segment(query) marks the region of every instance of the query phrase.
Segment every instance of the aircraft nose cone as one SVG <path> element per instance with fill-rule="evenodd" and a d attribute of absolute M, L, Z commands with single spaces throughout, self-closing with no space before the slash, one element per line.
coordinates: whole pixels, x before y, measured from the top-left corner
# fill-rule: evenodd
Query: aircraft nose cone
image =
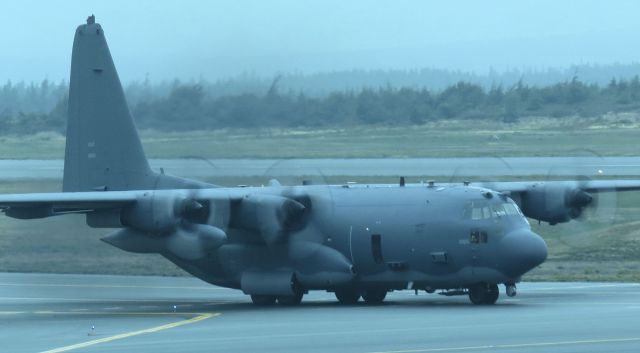
<path fill-rule="evenodd" d="M 500 242 L 499 246 L 503 272 L 511 277 L 518 277 L 529 271 L 544 262 L 547 257 L 547 247 L 545 242 L 540 236 L 528 229 L 520 229 L 507 234 Z"/>

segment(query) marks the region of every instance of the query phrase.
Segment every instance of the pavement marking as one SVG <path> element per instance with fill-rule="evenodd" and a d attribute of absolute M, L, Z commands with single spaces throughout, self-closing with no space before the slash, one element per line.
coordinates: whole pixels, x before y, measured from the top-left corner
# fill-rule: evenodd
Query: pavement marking
<path fill-rule="evenodd" d="M 120 310 L 124 308 L 117 306 L 113 307 L 108 307 L 102 308 L 105 310 Z"/>
<path fill-rule="evenodd" d="M 22 315 L 26 314 L 39 315 L 98 315 L 121 316 L 131 315 L 134 316 L 182 316 L 189 315 L 194 316 L 201 315 L 204 313 L 190 312 L 179 312 L 181 311 L 173 312 L 129 312 L 107 311 L 88 311 L 88 309 L 81 309 L 81 311 L 77 309 L 72 309 L 69 311 L 53 311 L 49 310 L 31 311 L 0 311 L 0 315 Z"/>
<path fill-rule="evenodd" d="M 559 346 L 593 344 L 614 343 L 635 342 L 640 341 L 640 337 L 634 337 L 632 338 L 606 339 L 588 340 L 565 341 L 551 342 L 528 343 L 520 344 L 500 344 L 494 345 L 472 346 L 451 347 L 443 348 L 431 348 L 421 349 L 399 350 L 371 352 L 369 353 L 414 353 L 437 352 L 469 351 L 476 350 L 485 350 L 490 349 L 495 350 L 499 349 L 520 348 L 548 347 Z"/>
<path fill-rule="evenodd" d="M 71 311 L 36 311 L 31 314 L 47 315 L 100 315 L 121 316 L 125 316 L 129 315 L 134 316 L 155 316 L 183 316 L 188 315 L 192 316 L 205 315 L 204 313 L 188 312 L 131 312 L 99 311 L 85 311 L 81 312 Z M 220 314 L 216 313 L 211 315 L 217 316 Z M 25 313 L 29 313 L 31 312 L 22 312 Z"/>
<path fill-rule="evenodd" d="M 538 291 L 561 290 L 570 289 L 593 289 L 600 288 L 623 287 L 635 287 L 640 286 L 640 283 L 617 283 L 615 284 L 595 284 L 591 285 L 587 284 L 588 285 L 564 286 L 550 287 L 528 288 L 524 289 L 520 288 L 521 291 L 529 292 Z"/>
<path fill-rule="evenodd" d="M 212 286 L 153 286 L 131 285 L 113 285 L 91 284 L 60 284 L 38 283 L 0 283 L 0 286 L 25 287 L 27 286 L 46 287 L 71 287 L 94 288 L 124 288 L 147 289 L 179 289 L 202 290 L 229 290 L 231 289 L 220 287 Z"/>
<path fill-rule="evenodd" d="M 82 302 L 115 302 L 138 303 L 176 303 L 176 300 L 166 299 L 133 299 L 101 298 L 79 298 L 57 297 L 0 297 L 0 300 L 10 301 L 59 301 Z M 198 300 L 191 300 L 188 302 L 192 303 L 201 304 L 210 303 L 209 300 L 196 301 Z"/>
<path fill-rule="evenodd" d="M 145 334 L 153 333 L 177 327 L 195 323 L 201 321 L 214 317 L 220 316 L 220 313 L 204 313 L 192 318 L 146 329 L 124 333 L 99 339 L 53 349 L 41 352 L 39 353 L 59 353 L 84 348 L 95 345 L 114 341 Z"/>
<path fill-rule="evenodd" d="M 571 306 L 583 306 L 587 305 L 594 306 L 610 306 L 633 305 L 638 305 L 640 302 L 588 302 L 586 301 L 582 302 L 566 303 L 539 301 L 535 301 L 531 300 L 531 301 L 526 300 L 522 302 L 527 303 L 534 303 L 539 305 L 552 306 L 564 306 L 562 307 Z M 499 303 L 495 305 L 500 305 Z"/>

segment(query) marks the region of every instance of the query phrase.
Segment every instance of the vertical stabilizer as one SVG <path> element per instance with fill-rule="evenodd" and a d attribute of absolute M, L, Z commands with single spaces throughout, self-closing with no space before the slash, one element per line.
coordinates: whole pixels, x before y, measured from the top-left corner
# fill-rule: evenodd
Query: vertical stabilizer
<path fill-rule="evenodd" d="M 69 104 L 63 187 L 63 191 L 127 190 L 152 188 L 155 180 L 154 174 L 150 169 L 128 107 L 123 90 L 101 27 L 91 15 L 86 24 L 78 27 L 75 34 L 72 56 L 69 95 Z"/>

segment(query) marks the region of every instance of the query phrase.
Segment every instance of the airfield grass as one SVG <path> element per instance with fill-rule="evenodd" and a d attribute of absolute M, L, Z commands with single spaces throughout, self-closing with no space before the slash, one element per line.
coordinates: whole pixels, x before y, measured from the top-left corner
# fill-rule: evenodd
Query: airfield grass
<path fill-rule="evenodd" d="M 378 127 L 372 126 L 329 129 L 225 129 L 209 131 L 172 132 L 142 131 L 140 135 L 149 158 L 180 158 L 187 157 L 220 158 L 401 158 L 409 157 L 544 156 L 571 156 L 589 154 L 608 156 L 638 156 L 640 141 L 640 113 L 623 113 L 590 118 L 569 117 L 559 118 L 527 118 L 511 124 L 482 120 L 462 120 L 440 121 L 418 126 L 392 127 Z M 21 159 L 61 159 L 64 155 L 64 137 L 58 133 L 46 132 L 23 136 L 0 135 L 0 158 Z"/>
<path fill-rule="evenodd" d="M 533 281 L 627 281 L 640 282 L 640 193 L 630 192 L 611 195 L 601 199 L 597 214 L 586 214 L 584 220 L 552 226 L 531 221 L 534 231 L 543 236 L 549 247 L 549 256 L 546 262 L 526 275 L 524 280 Z M 85 225 L 84 217 L 80 215 L 69 215 L 47 219 L 27 221 L 16 220 L 6 217 L 0 217 L 0 271 L 18 272 L 74 273 L 155 275 L 179 276 L 187 274 L 157 254 L 133 254 L 122 251 L 98 240 L 111 230 L 105 229 L 91 229 Z M 61 182 L 55 180 L 29 180 L 17 182 L 0 182 L 0 193 L 59 191 Z M 256 177 L 235 178 L 229 177 L 214 180 L 220 185 L 231 186 L 239 184 L 254 185 L 263 185 L 266 181 Z M 396 182 L 397 178 L 370 177 L 350 178 L 364 182 Z M 332 177 L 325 181 L 331 183 L 341 183 L 345 179 L 341 177 Z M 303 178 L 286 180 L 296 184 Z"/>

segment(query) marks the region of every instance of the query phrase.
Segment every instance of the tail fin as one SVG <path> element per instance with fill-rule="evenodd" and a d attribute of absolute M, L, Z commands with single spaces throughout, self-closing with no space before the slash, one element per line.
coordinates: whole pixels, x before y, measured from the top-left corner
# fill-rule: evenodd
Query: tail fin
<path fill-rule="evenodd" d="M 156 177 L 149 166 L 125 99 L 123 90 L 101 27 L 91 15 L 86 25 L 80 25 L 76 31 L 73 46 L 69 93 L 69 104 L 63 185 L 63 191 L 128 190 L 153 188 Z"/>

